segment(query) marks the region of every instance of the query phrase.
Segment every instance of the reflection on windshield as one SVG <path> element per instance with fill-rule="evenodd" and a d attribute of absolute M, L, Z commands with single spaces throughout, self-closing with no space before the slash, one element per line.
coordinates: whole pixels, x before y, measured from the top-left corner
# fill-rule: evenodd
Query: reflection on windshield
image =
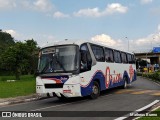
<path fill-rule="evenodd" d="M 41 53 L 42 53 L 40 57 L 39 63 L 39 67 L 38 68 L 40 73 L 47 73 L 62 72 L 66 72 L 73 71 L 78 69 L 78 61 L 76 52 L 78 51 L 77 48 L 77 46 L 73 46 L 69 45 L 71 46 L 66 46 L 52 47 L 43 49 Z"/>

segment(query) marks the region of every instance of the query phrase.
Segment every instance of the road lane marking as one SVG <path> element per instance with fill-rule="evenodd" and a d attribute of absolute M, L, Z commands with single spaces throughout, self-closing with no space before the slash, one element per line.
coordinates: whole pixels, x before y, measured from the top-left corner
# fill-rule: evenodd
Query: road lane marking
<path fill-rule="evenodd" d="M 151 110 L 151 112 L 152 112 L 160 108 L 160 106 L 157 107 Z M 137 117 L 132 120 L 136 120 L 142 117 Z"/>
<path fill-rule="evenodd" d="M 133 91 L 136 91 L 134 90 L 123 90 L 115 92 L 117 94 L 129 93 Z"/>
<path fill-rule="evenodd" d="M 159 86 L 160 86 L 160 84 L 155 82 L 154 83 Z"/>
<path fill-rule="evenodd" d="M 133 92 L 130 94 L 136 94 L 134 95 L 138 94 L 136 95 L 140 94 L 149 93 L 154 91 L 151 90 L 144 90 L 140 91 Z"/>
<path fill-rule="evenodd" d="M 115 94 L 130 94 L 137 95 L 144 94 L 151 95 L 160 96 L 160 91 L 158 90 L 149 90 L 139 89 L 135 89 L 133 90 L 124 90 L 115 92 Z"/>
<path fill-rule="evenodd" d="M 160 96 L 160 92 L 156 93 L 150 95 Z"/>
<path fill-rule="evenodd" d="M 156 100 L 151 103 L 139 109 L 126 115 L 115 119 L 113 120 L 123 120 L 129 117 L 130 117 L 130 115 L 131 113 L 135 113 L 143 111 L 147 109 L 148 108 L 149 108 L 159 102 L 160 102 L 160 100 Z"/>

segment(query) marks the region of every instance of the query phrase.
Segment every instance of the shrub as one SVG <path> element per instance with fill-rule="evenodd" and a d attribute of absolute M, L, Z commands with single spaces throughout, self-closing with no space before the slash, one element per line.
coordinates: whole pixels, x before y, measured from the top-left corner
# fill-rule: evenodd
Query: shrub
<path fill-rule="evenodd" d="M 138 73 L 137 76 L 141 76 L 152 79 L 153 80 L 159 81 L 160 83 L 160 74 L 157 72 L 153 73 L 150 73 L 146 74 Z"/>

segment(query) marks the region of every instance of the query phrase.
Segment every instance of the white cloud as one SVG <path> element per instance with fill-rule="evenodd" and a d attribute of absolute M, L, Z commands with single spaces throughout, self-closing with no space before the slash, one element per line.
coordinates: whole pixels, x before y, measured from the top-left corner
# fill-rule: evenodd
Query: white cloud
<path fill-rule="evenodd" d="M 115 40 L 111 37 L 109 35 L 103 34 L 97 35 L 92 37 L 91 40 L 91 41 L 100 43 L 108 46 L 122 50 L 123 50 L 127 51 L 128 49 L 128 41 L 129 43 L 129 51 L 132 52 L 149 52 L 154 49 L 152 48 L 155 47 L 159 47 L 160 45 L 160 26 L 159 24 L 157 30 L 158 32 L 151 34 L 145 37 L 133 40 L 129 38 L 125 38 L 117 40 Z"/>
<path fill-rule="evenodd" d="M 34 37 L 32 36 L 28 36 L 27 34 L 23 34 L 18 32 L 17 31 L 12 29 L 7 29 L 9 30 L 3 30 L 3 31 L 8 33 L 15 39 L 13 40 L 19 41 L 23 41 L 28 39 L 32 39 Z"/>
<path fill-rule="evenodd" d="M 0 0 L 0 9 L 11 9 L 16 7 L 17 5 L 15 0 Z"/>
<path fill-rule="evenodd" d="M 8 33 L 13 37 L 15 38 L 16 37 L 20 35 L 14 30 L 11 29 L 7 30 L 3 30 Z"/>
<path fill-rule="evenodd" d="M 78 17 L 82 16 L 93 17 L 97 17 L 102 16 L 102 14 L 97 7 L 95 8 L 94 8 L 81 9 L 77 12 L 74 12 L 74 15 Z"/>
<path fill-rule="evenodd" d="M 97 35 L 91 38 L 92 41 L 102 43 L 108 45 L 114 46 L 116 43 L 116 41 L 112 39 L 109 35 L 103 34 L 99 35 Z"/>
<path fill-rule="evenodd" d="M 67 14 L 65 14 L 59 11 L 58 11 L 54 13 L 53 16 L 55 18 L 66 18 L 70 16 Z"/>
<path fill-rule="evenodd" d="M 160 25 L 158 25 L 157 30 L 157 32 L 149 35 L 146 37 L 135 40 L 134 43 L 136 45 L 143 48 L 147 48 L 152 49 L 151 47 L 157 46 L 158 45 L 159 47 L 160 43 Z"/>
<path fill-rule="evenodd" d="M 36 0 L 33 4 L 35 9 L 42 12 L 47 12 L 52 10 L 53 9 L 53 5 L 50 0 Z"/>
<path fill-rule="evenodd" d="M 117 12 L 118 13 L 126 13 L 128 9 L 127 7 L 120 5 L 122 4 L 117 3 L 113 3 L 108 5 L 107 4 L 106 13 L 108 14 L 112 14 Z"/>
<path fill-rule="evenodd" d="M 103 44 L 110 47 L 115 48 L 122 50 L 127 50 L 126 46 L 125 48 L 124 45 L 124 41 L 120 40 L 115 40 L 108 35 L 106 34 L 101 34 L 99 35 L 93 36 L 91 39 L 92 42 L 94 42 L 98 43 Z"/>
<path fill-rule="evenodd" d="M 147 4 L 152 2 L 154 0 L 141 0 L 142 5 L 143 4 Z"/>
<path fill-rule="evenodd" d="M 131 50 L 137 52 L 149 52 L 154 48 L 152 47 L 156 47 L 160 45 L 160 41 L 159 43 L 160 39 L 160 35 L 156 34 L 153 34 L 149 35 L 146 37 L 135 40 L 130 43 L 131 45 Z"/>
<path fill-rule="evenodd" d="M 98 7 L 93 8 L 81 9 L 77 12 L 74 12 L 74 16 L 81 17 L 79 16 L 94 17 L 99 17 L 113 14 L 114 13 L 126 13 L 128 9 L 127 7 L 123 6 L 119 3 L 111 3 L 113 4 L 108 4 L 106 8 L 104 9 L 106 10 L 100 11 Z"/>

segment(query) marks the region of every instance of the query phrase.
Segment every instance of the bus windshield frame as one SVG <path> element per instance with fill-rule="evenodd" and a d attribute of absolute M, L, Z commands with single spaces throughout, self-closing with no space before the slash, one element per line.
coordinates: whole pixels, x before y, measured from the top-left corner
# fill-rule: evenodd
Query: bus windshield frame
<path fill-rule="evenodd" d="M 79 46 L 77 45 L 57 45 L 59 46 L 54 46 L 46 47 L 42 49 L 41 50 L 39 54 L 38 70 L 38 74 L 42 74 L 57 73 L 77 73 L 79 70 Z"/>

